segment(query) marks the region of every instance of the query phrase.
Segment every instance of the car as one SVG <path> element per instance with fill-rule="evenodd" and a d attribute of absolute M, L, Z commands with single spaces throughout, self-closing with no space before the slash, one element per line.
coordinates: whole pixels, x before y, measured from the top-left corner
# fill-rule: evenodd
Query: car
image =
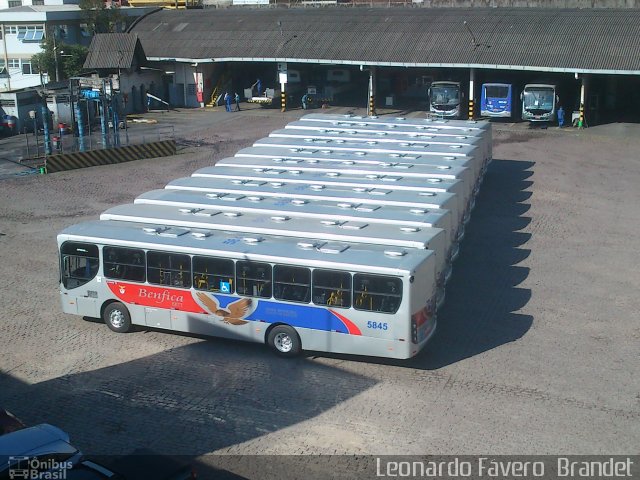
<path fill-rule="evenodd" d="M 85 459 L 66 472 L 66 480 L 136 480 L 143 479 L 166 480 L 190 480 L 198 478 L 196 473 L 189 463 L 178 458 L 165 455 L 160 455 L 145 449 L 138 449 L 131 454 L 117 458 L 112 461 L 104 463 L 94 459 Z"/>
<path fill-rule="evenodd" d="M 49 424 L 41 424 L 32 427 L 20 429 L 0 436 L 0 479 L 11 478 L 36 478 L 40 474 L 58 472 L 71 468 L 82 459 L 82 452 L 71 444 L 69 435 L 59 428 Z"/>
<path fill-rule="evenodd" d="M 9 433 L 26 428 L 23 422 L 17 418 L 10 412 L 3 408 L 0 408 L 0 435 L 8 434 Z"/>

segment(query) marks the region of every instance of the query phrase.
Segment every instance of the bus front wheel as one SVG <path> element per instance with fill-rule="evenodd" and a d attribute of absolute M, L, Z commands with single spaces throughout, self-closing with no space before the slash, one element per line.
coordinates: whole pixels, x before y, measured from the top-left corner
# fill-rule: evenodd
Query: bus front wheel
<path fill-rule="evenodd" d="M 131 328 L 131 320 L 130 315 L 126 307 L 121 302 L 113 302 L 104 309 L 103 315 L 103 319 L 106 325 L 113 331 L 119 333 L 127 333 Z"/>
<path fill-rule="evenodd" d="M 298 355 L 301 351 L 301 342 L 296 330 L 287 325 L 277 325 L 271 329 L 268 335 L 267 342 L 270 347 L 274 349 L 277 354 L 287 357 L 292 357 Z"/>

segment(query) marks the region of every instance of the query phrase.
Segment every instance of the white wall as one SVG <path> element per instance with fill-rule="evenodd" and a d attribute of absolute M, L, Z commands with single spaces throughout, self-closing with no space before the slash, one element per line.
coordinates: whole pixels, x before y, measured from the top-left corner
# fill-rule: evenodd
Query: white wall
<path fill-rule="evenodd" d="M 17 89 L 37 86 L 41 85 L 41 78 L 39 74 L 23 74 L 22 63 L 30 61 L 32 56 L 43 51 L 42 50 L 40 41 L 19 41 L 17 33 L 7 33 L 7 26 L 21 26 L 32 25 L 45 26 L 42 22 L 22 23 L 15 23 L 5 24 L 5 34 L 0 45 L 0 58 L 4 58 L 4 50 L 6 45 L 7 58 L 20 60 L 20 68 L 7 68 L 10 77 L 8 80 L 0 79 L 0 90 Z M 76 19 L 72 20 L 55 22 L 55 25 L 60 25 L 64 26 L 65 36 L 56 40 L 60 44 L 64 43 L 71 44 L 80 44 L 89 45 L 91 38 L 81 35 L 80 22 Z M 42 82 L 46 83 L 48 79 L 44 73 Z M 59 57 L 60 65 L 64 57 Z M 51 78 L 55 72 L 49 72 Z M 61 56 L 64 50 L 60 48 Z"/>

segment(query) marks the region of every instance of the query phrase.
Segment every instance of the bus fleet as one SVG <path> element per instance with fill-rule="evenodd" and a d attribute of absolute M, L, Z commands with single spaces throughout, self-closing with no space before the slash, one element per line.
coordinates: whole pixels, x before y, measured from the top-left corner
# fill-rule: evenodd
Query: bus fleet
<path fill-rule="evenodd" d="M 263 343 L 282 356 L 293 356 L 304 350 L 406 359 L 419 353 L 436 332 L 438 310 L 445 302 L 445 292 L 483 176 L 491 159 L 491 126 L 486 122 L 310 114 L 214 165 L 194 172 L 191 176 L 170 181 L 165 188 L 140 194 L 131 204 L 115 206 L 102 213 L 100 219 L 70 226 L 58 234 L 61 303 L 64 313 L 101 318 L 113 332 L 128 332 L 137 326 Z"/>

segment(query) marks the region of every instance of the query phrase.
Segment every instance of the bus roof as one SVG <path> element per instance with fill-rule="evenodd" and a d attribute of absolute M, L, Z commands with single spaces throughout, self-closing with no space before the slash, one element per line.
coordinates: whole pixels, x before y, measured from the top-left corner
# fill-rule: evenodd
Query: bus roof
<path fill-rule="evenodd" d="M 538 88 L 553 89 L 557 88 L 555 84 L 534 83 L 533 83 L 531 84 L 526 84 L 523 89 L 532 88 Z"/>
<path fill-rule="evenodd" d="M 59 244 L 67 240 L 97 243 L 147 249 L 157 249 L 181 253 L 218 256 L 237 259 L 298 264 L 316 268 L 334 268 L 374 273 L 397 275 L 411 274 L 426 261 L 435 262 L 435 253 L 429 250 L 411 249 L 371 245 L 358 245 L 339 242 L 298 241 L 294 239 L 265 236 L 251 236 L 194 229 L 173 228 L 162 225 L 142 224 L 114 221 L 93 221 L 73 225 L 62 231 L 58 236 Z"/>
<path fill-rule="evenodd" d="M 394 128 L 398 128 L 407 126 L 428 128 L 430 127 L 456 129 L 459 130 L 482 131 L 491 129 L 491 124 L 486 121 L 421 118 L 391 117 L 375 117 L 360 116 L 349 114 L 344 115 L 338 114 L 308 114 L 301 117 L 300 121 L 312 121 L 329 123 L 340 122 L 344 124 L 367 125 L 381 125 L 396 126 Z"/>
<path fill-rule="evenodd" d="M 101 214 L 100 220 L 114 220 L 154 224 L 169 225 L 179 227 L 218 230 L 229 232 L 243 232 L 249 234 L 268 235 L 288 237 L 299 237 L 299 241 L 311 238 L 327 241 L 340 241 L 350 243 L 361 243 L 394 246 L 408 248 L 434 249 L 431 243 L 435 237 L 442 234 L 443 230 L 439 228 L 387 225 L 358 221 L 338 221 L 326 215 L 323 219 L 292 217 L 285 215 L 266 215 L 262 212 L 250 212 L 246 213 L 223 211 L 212 208 L 207 209 L 145 204 L 127 204 L 111 208 Z"/>
<path fill-rule="evenodd" d="M 368 186 L 374 188 L 386 188 L 390 189 L 431 192 L 441 192 L 450 191 L 455 194 L 463 188 L 463 184 L 460 180 L 435 178 L 426 179 L 411 177 L 405 177 L 400 174 L 374 175 L 343 174 L 339 172 L 319 172 L 289 171 L 283 168 L 238 169 L 234 167 L 215 166 L 202 168 L 193 173 L 193 177 L 206 177 L 226 179 L 236 183 L 241 183 L 249 179 L 266 182 L 282 182 L 304 184 L 331 185 L 340 185 L 350 187 L 357 187 Z"/>
<path fill-rule="evenodd" d="M 319 130 L 287 129 L 280 129 L 270 133 L 268 138 L 277 139 L 281 143 L 295 139 L 304 141 L 303 145 L 315 145 L 340 150 L 357 150 L 392 153 L 421 153 L 427 151 L 433 151 L 445 155 L 452 151 L 458 150 L 463 145 L 476 146 L 484 144 L 482 138 L 463 135 L 452 135 L 444 137 L 436 137 L 432 134 L 427 133 L 404 139 L 394 138 L 376 134 L 364 133 L 347 133 L 334 130 L 328 130 L 323 133 Z M 255 142 L 253 146 L 258 146 L 265 141 L 262 139 Z M 283 146 L 294 146 L 299 145 L 286 143 Z"/>
<path fill-rule="evenodd" d="M 247 196 L 241 195 L 228 195 L 226 201 L 224 196 L 211 196 L 201 192 L 192 191 L 160 189 L 147 192 L 140 195 L 135 199 L 134 203 L 142 203 L 194 208 L 215 208 L 224 211 L 255 212 L 260 211 L 272 215 L 285 214 L 298 217 L 315 218 L 323 218 L 327 216 L 338 220 L 371 221 L 385 224 L 427 227 L 446 225 L 452 222 L 449 210 L 420 208 L 398 207 L 383 205 L 364 205 L 360 203 L 319 200 L 287 199 L 272 197 L 255 197 L 251 199 Z"/>
<path fill-rule="evenodd" d="M 368 205 L 386 205 L 416 208 L 433 208 L 456 209 L 458 202 L 457 195 L 447 192 L 414 192 L 366 186 L 350 187 L 331 185 L 297 184 L 280 181 L 267 182 L 248 180 L 238 183 L 232 183 L 227 180 L 208 177 L 183 177 L 169 182 L 164 188 L 205 192 L 211 196 L 244 195 L 255 197 L 272 197 L 292 199 L 310 199 L 353 202 Z"/>
<path fill-rule="evenodd" d="M 293 122 L 282 129 L 273 132 L 268 136 L 283 136 L 287 133 L 299 135 L 303 133 L 321 138 L 363 139 L 367 141 L 374 141 L 394 143 L 407 142 L 429 144 L 435 151 L 439 148 L 446 154 L 448 145 L 453 144 L 475 145 L 484 140 L 483 136 L 455 130 L 419 129 L 412 127 L 408 127 L 408 131 L 399 131 L 382 126 L 348 127 L 334 126 L 321 122 Z M 312 123 L 316 125 L 308 125 Z"/>
<path fill-rule="evenodd" d="M 279 147 L 257 146 L 249 147 L 239 150 L 235 156 L 254 157 L 266 157 L 311 160 L 319 160 L 330 159 L 346 161 L 350 160 L 375 163 L 406 162 L 423 163 L 427 164 L 431 162 L 447 162 L 464 161 L 469 162 L 476 161 L 473 154 L 476 147 L 465 145 L 455 151 L 442 154 L 429 151 L 416 154 L 365 152 L 339 151 L 310 146 L 306 147 Z"/>
<path fill-rule="evenodd" d="M 347 174 L 367 175 L 374 174 L 397 174 L 407 177 L 432 178 L 462 179 L 467 177 L 470 172 L 468 168 L 450 164 L 436 165 L 425 165 L 406 162 L 369 163 L 363 163 L 352 160 L 329 160 L 312 162 L 300 160 L 286 160 L 281 158 L 237 157 L 219 159 L 215 165 L 250 169 L 259 168 L 283 168 L 289 170 L 297 170 L 315 172 L 341 172 Z"/>

